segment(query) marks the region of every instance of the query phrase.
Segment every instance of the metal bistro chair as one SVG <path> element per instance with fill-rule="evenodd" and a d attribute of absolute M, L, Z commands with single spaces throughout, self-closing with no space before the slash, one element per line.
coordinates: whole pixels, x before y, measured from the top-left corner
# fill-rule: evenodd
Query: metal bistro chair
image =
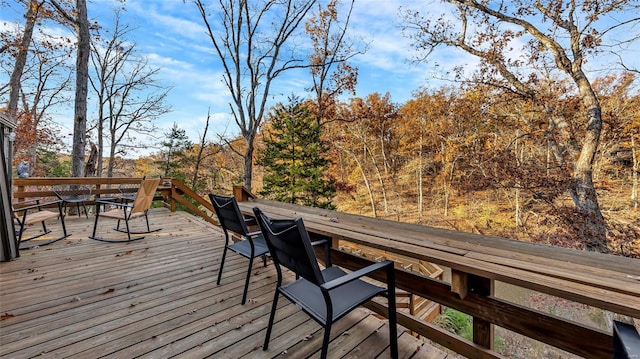
<path fill-rule="evenodd" d="M 84 210 L 86 218 L 88 218 L 88 212 L 86 206 L 86 201 L 88 201 L 91 196 L 91 187 L 84 185 L 73 185 L 56 185 L 52 187 L 52 190 L 59 199 L 63 201 L 63 211 L 65 210 L 68 204 L 73 204 L 75 203 L 78 216 L 79 218 L 81 215 L 80 206 L 82 206 Z"/>
<path fill-rule="evenodd" d="M 249 262 L 241 304 L 245 304 L 252 269 L 253 259 L 261 256 L 263 261 L 263 266 L 266 267 L 266 257 L 269 252 L 261 232 L 250 232 L 247 223 L 253 221 L 252 219 L 246 219 L 242 214 L 234 197 L 221 196 L 210 193 L 209 197 L 225 235 L 225 247 L 224 247 L 217 280 L 217 285 L 220 285 L 222 272 L 228 249 L 248 259 Z M 235 242 L 230 241 L 230 231 L 240 236 L 243 240 Z"/>
<path fill-rule="evenodd" d="M 330 331 L 333 323 L 375 296 L 382 295 L 388 298 L 390 350 L 392 359 L 398 357 L 395 292 L 394 263 L 388 260 L 370 265 L 354 272 L 348 273 L 337 267 L 331 266 L 321 270 L 316 259 L 308 233 L 301 218 L 293 220 L 273 220 L 266 216 L 258 207 L 253 209 L 259 225 L 264 235 L 277 271 L 277 284 L 264 343 L 263 350 L 267 350 L 277 307 L 278 296 L 281 294 L 301 309 L 324 328 L 324 335 L 321 354 L 322 359 L 326 358 L 330 339 Z M 360 278 L 378 270 L 385 270 L 387 283 L 385 288 L 374 285 Z M 300 278 L 288 284 L 283 284 L 281 265 L 294 272 Z"/>
<path fill-rule="evenodd" d="M 112 198 L 106 199 L 96 199 L 96 216 L 92 235 L 88 238 L 108 242 L 125 242 L 142 239 L 145 236 L 132 238 L 130 234 L 144 234 L 162 230 L 160 229 L 150 230 L 149 222 L 147 213 L 151 206 L 157 188 L 160 182 L 160 178 L 148 179 L 142 180 L 135 197 L 132 203 L 127 201 Z M 113 239 L 96 237 L 96 231 L 98 224 L 98 220 L 101 216 L 118 220 L 115 230 L 127 234 L 127 239 Z M 129 221 L 140 217 L 145 217 L 147 231 L 131 231 Z M 120 222 L 125 221 L 126 230 L 120 229 Z M 101 206 L 106 207 L 103 212 L 99 211 Z M 110 206 L 114 208 L 110 210 L 105 209 Z"/>

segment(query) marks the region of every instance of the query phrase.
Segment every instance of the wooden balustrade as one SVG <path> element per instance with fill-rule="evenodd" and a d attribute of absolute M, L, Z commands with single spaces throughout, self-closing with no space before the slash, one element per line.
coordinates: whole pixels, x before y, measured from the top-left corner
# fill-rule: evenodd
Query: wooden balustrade
<path fill-rule="evenodd" d="M 252 206 L 259 206 L 265 213 L 276 218 L 303 217 L 311 236 L 332 239 L 331 261 L 350 270 L 372 263 L 372 259 L 338 250 L 346 242 L 403 257 L 411 258 L 417 263 L 433 263 L 450 269 L 451 280 L 447 282 L 398 267 L 395 273 L 397 288 L 468 314 L 473 318 L 473 340 L 469 341 L 405 312 L 398 312 L 398 322 L 412 331 L 467 357 L 474 358 L 496 358 L 501 356 L 493 350 L 494 325 L 499 326 L 580 356 L 592 358 L 611 358 L 613 354 L 613 332 L 590 327 L 552 314 L 546 313 L 499 298 L 494 295 L 494 283 L 498 281 L 634 318 L 640 317 L 640 260 L 628 258 L 540 245 L 383 220 L 259 199 L 242 187 L 235 187 L 234 193 L 244 214 L 252 216 Z M 17 200 L 52 194 L 42 186 L 73 183 L 93 186 L 97 195 L 110 195 L 116 192 L 118 183 L 139 183 L 140 179 L 105 178 L 53 179 L 16 179 L 14 196 Z M 177 203 L 212 223 L 217 223 L 206 211 L 213 211 L 209 202 L 176 180 L 168 181 L 160 190 L 168 207 L 175 211 Z M 388 309 L 383 303 L 373 301 L 367 307 L 385 316 Z"/>

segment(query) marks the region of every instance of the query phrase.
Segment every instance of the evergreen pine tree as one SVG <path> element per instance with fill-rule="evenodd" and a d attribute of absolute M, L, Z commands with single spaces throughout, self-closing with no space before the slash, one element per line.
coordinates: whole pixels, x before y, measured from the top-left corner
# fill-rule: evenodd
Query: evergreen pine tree
<path fill-rule="evenodd" d="M 335 186 L 333 181 L 324 175 L 330 161 L 322 155 L 328 151 L 328 146 L 320 139 L 320 128 L 313 114 L 296 98 L 290 98 L 290 103 L 286 105 L 278 104 L 272 112 L 270 116 L 263 140 L 265 147 L 261 152 L 258 161 L 265 169 L 263 180 L 263 190 L 258 193 L 263 197 L 283 202 L 330 209 L 334 208 L 331 202 L 332 198 L 335 193 Z"/>
<path fill-rule="evenodd" d="M 186 174 L 181 169 L 187 161 L 186 152 L 192 145 L 184 129 L 180 129 L 174 121 L 172 128 L 166 133 L 164 133 L 165 139 L 161 144 L 163 148 L 163 162 L 162 164 L 164 172 L 163 177 L 172 177 L 184 182 L 186 181 Z"/>

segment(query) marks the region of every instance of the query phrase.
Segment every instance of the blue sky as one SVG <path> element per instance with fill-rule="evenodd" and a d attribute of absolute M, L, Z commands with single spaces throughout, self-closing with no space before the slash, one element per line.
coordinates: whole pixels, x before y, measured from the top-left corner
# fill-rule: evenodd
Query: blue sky
<path fill-rule="evenodd" d="M 162 76 L 175 87 L 171 92 L 169 102 L 173 104 L 173 112 L 162 119 L 162 126 L 169 127 L 174 120 L 193 137 L 197 137 L 203 126 L 209 106 L 215 120 L 214 131 L 218 133 L 236 134 L 236 126 L 229 114 L 229 96 L 221 78 L 218 58 L 213 53 L 213 48 L 205 33 L 199 13 L 193 4 L 184 4 L 181 0 L 151 1 L 127 1 L 127 14 L 140 28 L 138 44 L 143 52 L 148 53 L 151 64 L 162 68 Z M 410 56 L 410 47 L 406 39 L 402 36 L 397 15 L 400 1 L 356 0 L 351 28 L 353 34 L 369 44 L 368 53 L 355 57 L 352 63 L 360 69 L 356 96 L 363 97 L 374 92 L 390 92 L 394 101 L 403 102 L 410 98 L 412 92 L 424 83 L 428 76 L 428 67 L 424 65 L 411 65 L 406 61 Z M 293 93 L 304 98 L 309 96 L 305 89 L 311 85 L 311 78 L 307 70 L 299 70 L 277 79 L 271 92 L 275 102 L 284 101 Z"/>
<path fill-rule="evenodd" d="M 167 101 L 172 107 L 172 111 L 157 120 L 158 134 L 168 131 L 174 122 L 187 131 L 192 141 L 197 142 L 203 130 L 208 108 L 213 116 L 208 139 L 215 139 L 217 134 L 232 136 L 238 132 L 230 115 L 228 91 L 221 80 L 219 61 L 208 38 L 197 8 L 191 1 L 175 0 L 127 0 L 122 17 L 123 22 L 137 28 L 128 40 L 135 42 L 139 53 L 147 57 L 150 66 L 160 68 L 157 80 L 165 85 L 173 87 Z M 356 96 L 365 97 L 372 92 L 390 93 L 394 102 L 402 103 L 411 98 L 412 92 L 423 86 L 438 84 L 433 78 L 434 65 L 437 61 L 442 66 L 466 65 L 471 70 L 476 59 L 462 53 L 444 49 L 436 52 L 428 65 L 411 63 L 412 51 L 409 40 L 403 36 L 400 26 L 399 7 L 439 12 L 440 1 L 410 0 L 356 0 L 350 29 L 352 35 L 370 44 L 367 52 L 354 58 L 352 64 L 360 68 Z M 305 70 L 292 73 L 275 81 L 272 93 L 273 102 L 284 101 L 293 93 L 303 98 L 310 96 L 305 90 L 311 83 L 310 74 Z M 112 21 L 115 7 L 122 5 L 118 0 L 95 0 L 88 3 L 89 17 L 103 26 L 108 26 Z M 10 4 L 14 2 L 10 7 L 0 7 L 0 30 L 8 22 L 16 21 L 22 25 L 22 7 L 11 0 L 3 0 Z M 71 134 L 72 105 L 66 114 L 62 114 L 54 120 Z M 48 30 L 63 33 L 73 36 L 66 28 L 53 28 Z M 158 144 L 161 140 L 149 139 L 150 144 Z"/>
<path fill-rule="evenodd" d="M 196 6 L 189 1 L 177 0 L 127 0 L 121 21 L 137 28 L 128 39 L 134 41 L 139 52 L 147 57 L 150 66 L 160 68 L 158 79 L 162 84 L 173 87 L 167 101 L 172 107 L 172 112 L 164 115 L 156 121 L 161 133 L 167 132 L 174 122 L 187 131 L 192 141 L 197 142 L 203 130 L 208 108 L 213 116 L 208 138 L 214 139 L 218 133 L 230 136 L 237 134 L 236 126 L 230 115 L 228 91 L 221 80 L 218 58 L 214 54 L 210 40 L 206 36 L 204 26 Z M 398 8 L 422 1 L 405 1 L 357 0 L 353 13 L 351 30 L 353 35 L 369 44 L 368 52 L 353 59 L 352 64 L 360 69 L 356 96 L 364 97 L 373 92 L 390 92 L 394 102 L 403 102 L 410 98 L 412 92 L 425 83 L 429 75 L 429 66 L 412 64 L 407 61 L 411 56 L 408 40 L 403 37 L 399 25 Z M 277 79 L 271 93 L 275 102 L 284 101 L 293 93 L 304 98 L 310 95 L 304 90 L 310 86 L 311 80 L 308 70 L 303 70 Z M 109 0 L 95 0 L 88 3 L 89 17 L 105 27 L 112 23 L 115 9 L 121 2 Z M 22 26 L 22 6 L 13 4 L 10 8 L 0 8 L 0 22 L 15 21 Z M 55 120 L 63 126 L 63 131 L 71 133 L 72 124 L 68 119 L 73 113 L 70 105 L 67 113 Z M 68 31 L 68 36 L 74 36 L 66 28 L 48 29 L 63 34 Z"/>

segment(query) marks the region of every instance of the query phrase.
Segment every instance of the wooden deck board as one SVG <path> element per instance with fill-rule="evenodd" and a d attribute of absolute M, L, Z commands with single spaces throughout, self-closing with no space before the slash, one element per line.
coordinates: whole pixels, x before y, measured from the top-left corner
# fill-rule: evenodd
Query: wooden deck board
<path fill-rule="evenodd" d="M 228 257 L 219 287 L 216 282 L 223 243 L 221 231 L 207 223 L 185 213 L 156 209 L 150 215 L 151 228 L 163 228 L 144 239 L 128 243 L 105 243 L 87 239 L 93 228 L 93 218 L 66 217 L 66 225 L 71 237 L 50 245 L 21 252 L 21 257 L 13 262 L 0 263 L 0 358 L 42 357 L 47 358 L 123 358 L 216 357 L 271 358 L 284 356 L 294 358 L 318 356 L 322 338 L 322 328 L 285 299 L 281 298 L 268 351 L 261 350 L 272 299 L 275 274 L 272 264 L 264 268 L 256 261 L 249 288 L 247 304 L 240 306 L 247 260 L 231 253 Z M 333 325 L 330 353 L 331 358 L 372 357 L 388 357 L 388 325 L 365 309 L 359 309 Z M 400 331 L 400 353 L 403 358 L 420 357 L 424 343 Z M 102 236 L 124 236 L 112 230 L 116 221 L 101 220 L 97 233 Z"/>

